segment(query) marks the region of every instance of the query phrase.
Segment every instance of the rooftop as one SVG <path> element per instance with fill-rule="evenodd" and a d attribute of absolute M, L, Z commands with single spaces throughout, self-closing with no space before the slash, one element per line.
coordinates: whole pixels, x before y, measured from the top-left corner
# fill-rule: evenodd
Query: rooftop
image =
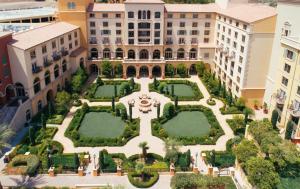
<path fill-rule="evenodd" d="M 80 27 L 64 22 L 57 22 L 59 23 L 54 23 L 23 32 L 14 35 L 13 38 L 13 42 L 9 45 L 25 50 L 33 47 L 50 40 L 72 31 L 79 28 Z"/>
<path fill-rule="evenodd" d="M 12 32 L 1 32 L 0 30 L 0 38 L 7 36 L 12 34 Z"/>
<path fill-rule="evenodd" d="M 11 32 L 16 33 L 32 29 L 43 26 L 50 24 L 48 23 L 0 23 L 0 32 Z"/>
<path fill-rule="evenodd" d="M 138 3 L 153 4 L 163 4 L 165 3 L 161 0 L 127 0 L 123 3 L 127 4 L 130 3 L 136 4 Z"/>
<path fill-rule="evenodd" d="M 211 3 L 209 4 L 165 4 L 166 11 L 169 12 L 203 12 L 217 12 L 218 9 L 220 9 L 217 4 Z"/>
<path fill-rule="evenodd" d="M 45 16 L 54 15 L 57 9 L 54 7 L 37 7 L 39 8 L 34 8 L 9 10 L 1 10 L 0 13 L 0 21 L 10 20 L 19 19 L 25 19 L 30 17 Z"/>

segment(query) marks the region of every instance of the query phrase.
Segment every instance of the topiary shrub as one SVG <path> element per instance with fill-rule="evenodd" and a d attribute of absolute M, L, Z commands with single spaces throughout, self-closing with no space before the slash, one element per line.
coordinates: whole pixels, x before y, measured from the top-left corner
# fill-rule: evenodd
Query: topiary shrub
<path fill-rule="evenodd" d="M 6 170 L 8 174 L 18 174 L 22 175 L 24 174 L 29 175 L 31 176 L 35 174 L 37 169 L 39 165 L 39 158 L 35 155 L 16 155 L 8 165 Z"/>
<path fill-rule="evenodd" d="M 277 123 L 279 115 L 278 111 L 275 109 L 272 111 L 271 122 L 271 123 L 274 129 L 277 128 Z"/>
<path fill-rule="evenodd" d="M 290 140 L 292 136 L 294 125 L 292 121 L 290 121 L 292 120 L 288 121 L 286 128 L 285 137 L 286 140 Z"/>
<path fill-rule="evenodd" d="M 167 118 L 168 119 L 170 119 L 175 116 L 175 108 L 174 104 L 170 103 L 167 103 L 164 107 L 163 112 L 163 116 Z"/>
<path fill-rule="evenodd" d="M 131 93 L 131 87 L 129 83 L 127 82 L 123 82 L 120 86 L 120 95 L 127 95 Z"/>
<path fill-rule="evenodd" d="M 129 172 L 128 174 L 128 178 L 131 184 L 138 188 L 148 188 L 152 186 L 157 182 L 159 178 L 159 174 L 156 172 L 150 172 L 144 173 L 146 178 L 144 181 L 141 178 L 141 174 L 139 174 L 135 172 Z"/>

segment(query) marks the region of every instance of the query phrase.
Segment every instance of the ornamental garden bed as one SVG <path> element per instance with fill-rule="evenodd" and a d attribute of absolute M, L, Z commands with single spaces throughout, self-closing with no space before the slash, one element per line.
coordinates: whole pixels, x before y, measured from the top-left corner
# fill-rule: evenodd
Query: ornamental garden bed
<path fill-rule="evenodd" d="M 176 138 L 179 141 L 184 145 L 207 144 L 211 145 L 216 143 L 217 139 L 224 134 L 224 133 L 212 111 L 209 108 L 199 105 L 195 106 L 178 106 L 175 111 L 173 116 L 166 116 L 166 108 L 164 108 L 164 116 L 158 119 L 152 120 L 152 131 L 153 135 L 163 139 L 170 137 Z"/>
<path fill-rule="evenodd" d="M 17 155 L 10 161 L 6 168 L 6 170 L 7 174 L 14 175 L 29 175 L 31 176 L 35 174 L 37 169 L 39 165 L 39 158 L 35 155 Z"/>
<path fill-rule="evenodd" d="M 118 80 L 108 80 L 102 81 L 101 79 L 97 79 L 97 82 L 90 85 L 86 93 L 85 92 L 85 97 L 90 101 L 111 101 L 114 96 L 116 101 L 117 101 L 122 97 L 126 96 L 134 92 L 136 92 L 140 90 L 140 85 L 136 83 L 135 83 L 133 79 L 128 81 Z"/>
<path fill-rule="evenodd" d="M 139 135 L 139 119 L 128 120 L 125 106 L 123 104 L 124 109 L 121 110 L 123 112 L 122 115 L 117 115 L 118 113 L 113 112 L 111 107 L 88 107 L 77 110 L 68 128 L 65 133 L 65 136 L 71 139 L 76 147 L 79 146 L 88 146 L 92 147 L 97 146 L 122 146 L 126 144 L 129 140 Z M 120 110 L 117 110 L 119 106 L 117 104 L 116 112 Z"/>
<path fill-rule="evenodd" d="M 166 96 L 170 98 L 174 101 L 175 100 L 175 96 L 177 96 L 179 101 L 197 101 L 203 98 L 203 95 L 199 89 L 196 83 L 191 82 L 187 80 L 163 80 L 157 81 L 155 78 L 153 83 L 149 84 L 149 90 L 153 92 L 157 92 Z"/>

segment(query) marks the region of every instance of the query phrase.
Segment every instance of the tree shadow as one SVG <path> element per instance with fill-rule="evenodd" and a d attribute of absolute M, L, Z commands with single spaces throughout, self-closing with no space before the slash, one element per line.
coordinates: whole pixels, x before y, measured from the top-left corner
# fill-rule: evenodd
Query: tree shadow
<path fill-rule="evenodd" d="M 32 177 L 24 175 L 22 175 L 21 178 L 11 178 L 11 179 L 18 187 L 23 186 L 21 187 L 32 188 L 34 186 L 46 183 L 45 177 L 44 179 L 42 175 L 39 175 Z"/>

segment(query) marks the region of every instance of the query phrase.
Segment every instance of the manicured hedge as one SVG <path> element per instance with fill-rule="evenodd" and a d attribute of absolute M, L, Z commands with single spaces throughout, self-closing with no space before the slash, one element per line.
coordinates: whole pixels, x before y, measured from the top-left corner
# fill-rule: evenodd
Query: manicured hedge
<path fill-rule="evenodd" d="M 167 84 L 185 84 L 191 87 L 193 91 L 194 95 L 195 96 L 178 96 L 178 100 L 181 101 L 197 101 L 203 98 L 203 95 L 199 89 L 196 83 L 191 82 L 187 80 L 161 80 L 157 83 L 162 82 L 163 82 Z M 154 83 L 150 83 L 152 84 L 149 84 L 149 91 L 151 92 L 155 92 L 160 93 L 160 91 L 159 90 L 154 88 Z M 170 93 L 169 94 L 163 93 L 165 96 L 169 98 L 173 101 L 175 100 L 175 96 L 172 96 L 170 91 Z"/>
<path fill-rule="evenodd" d="M 100 106 L 98 107 L 89 107 L 86 111 L 85 113 L 83 109 L 81 109 L 77 110 L 70 124 L 65 133 L 65 136 L 71 139 L 72 140 L 75 147 L 82 146 L 87 146 L 91 147 L 100 146 L 122 146 L 126 144 L 129 140 L 139 135 L 139 119 L 135 119 L 134 118 L 132 122 L 128 121 L 125 121 L 126 123 L 125 129 L 123 135 L 122 135 L 117 138 L 104 138 L 96 137 L 98 138 L 84 137 L 80 136 L 78 130 L 83 119 L 86 113 L 91 112 L 105 112 L 112 113 L 111 107 L 108 107 Z"/>
<path fill-rule="evenodd" d="M 215 144 L 219 137 L 223 135 L 224 133 L 218 121 L 213 113 L 211 109 L 208 108 L 201 105 L 194 105 L 196 106 L 188 105 L 186 105 L 182 106 L 178 106 L 177 112 L 186 111 L 199 111 L 203 112 L 211 126 L 209 135 L 200 137 L 177 137 L 176 139 L 180 141 L 183 145 L 193 145 L 200 144 L 211 145 Z M 152 134 L 164 140 L 169 137 L 168 136 L 168 135 L 162 126 L 164 123 L 168 121 L 168 119 L 164 117 L 162 117 L 158 119 L 153 119 L 151 122 L 152 130 Z"/>
<path fill-rule="evenodd" d="M 79 166 L 79 161 L 78 154 L 74 153 L 70 154 L 59 154 L 53 155 L 51 156 L 51 160 L 52 166 L 57 167 L 62 167 L 64 169 L 75 169 L 77 170 Z"/>
<path fill-rule="evenodd" d="M 243 136 L 244 136 L 246 127 L 245 128 L 244 119 L 243 117 L 237 117 L 233 119 L 227 119 L 226 121 L 232 130 L 233 130 L 234 134 L 234 135 Z"/>
<path fill-rule="evenodd" d="M 24 174 L 29 175 L 31 176 L 35 174 L 37 169 L 39 165 L 39 158 L 35 155 L 18 155 L 14 157 L 7 166 L 7 170 L 9 174 L 13 173 L 20 174 Z"/>
<path fill-rule="evenodd" d="M 85 93 L 85 98 L 92 102 L 110 101 L 111 101 L 112 97 L 95 97 L 95 93 L 98 87 L 97 83 L 94 83 L 90 85 Z M 120 85 L 123 83 L 130 83 L 130 81 L 118 80 L 104 80 L 103 83 L 105 85 Z M 132 88 L 129 94 L 117 94 L 119 95 L 115 97 L 115 101 L 119 101 L 119 97 L 120 98 L 130 94 L 134 92 L 140 91 L 140 84 L 136 83 L 135 84 L 133 90 Z"/>
<path fill-rule="evenodd" d="M 146 181 L 142 181 L 139 179 L 135 179 L 135 177 L 140 177 L 140 174 L 138 174 L 134 172 L 129 172 L 128 174 L 128 178 L 131 184 L 138 188 L 148 188 L 152 186 L 157 182 L 159 178 L 159 174 L 156 172 L 144 173 L 149 176 L 150 176 L 150 179 Z"/>

